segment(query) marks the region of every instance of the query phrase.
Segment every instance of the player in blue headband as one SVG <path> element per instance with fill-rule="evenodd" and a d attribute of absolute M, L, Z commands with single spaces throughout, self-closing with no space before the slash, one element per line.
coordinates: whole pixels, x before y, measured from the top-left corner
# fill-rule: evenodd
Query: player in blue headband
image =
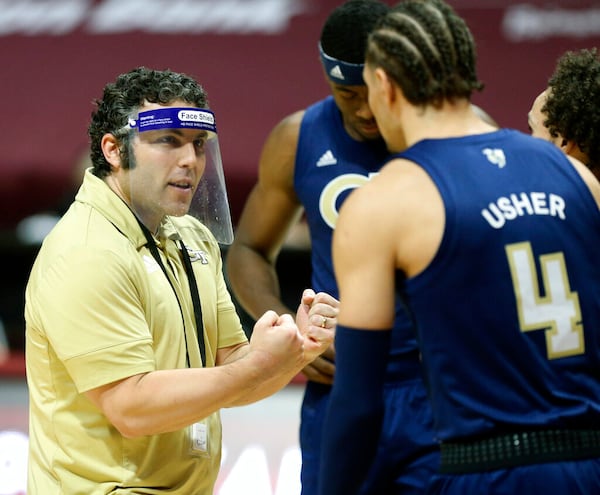
<path fill-rule="evenodd" d="M 247 201 L 227 257 L 228 273 L 233 291 L 246 311 L 256 319 L 267 306 L 279 312 L 292 311 L 282 300 L 276 265 L 277 257 L 289 231 L 304 214 L 310 231 L 313 289 L 338 297 L 330 246 L 340 207 L 350 192 L 369 181 L 378 171 L 387 151 L 367 100 L 368 94 L 362 75 L 367 37 L 376 23 L 389 9 L 385 4 L 372 0 L 351 0 L 334 9 L 324 24 L 318 48 L 331 95 L 305 109 L 285 117 L 270 133 L 263 148 L 259 164 L 259 178 Z M 361 445 L 345 445 L 339 447 L 352 450 L 358 469 L 342 476 L 356 476 L 355 493 L 412 494 L 422 493 L 426 483 L 438 464 L 438 449 L 431 432 L 431 417 L 425 389 L 420 374 L 419 357 L 409 318 L 399 308 L 393 349 L 389 359 L 386 399 L 386 427 L 380 442 L 381 447 L 375 458 L 365 458 Z M 303 370 L 308 381 L 302 406 L 300 440 L 302 455 L 302 495 L 316 495 L 320 476 L 338 476 L 338 473 L 320 473 L 320 452 L 324 420 L 335 369 L 333 351 Z M 336 313 L 320 322 L 329 329 L 336 324 Z"/>

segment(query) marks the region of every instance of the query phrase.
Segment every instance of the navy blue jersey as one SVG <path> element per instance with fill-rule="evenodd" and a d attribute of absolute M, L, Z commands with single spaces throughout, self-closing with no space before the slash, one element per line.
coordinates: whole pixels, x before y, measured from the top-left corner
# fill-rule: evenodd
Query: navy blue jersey
<path fill-rule="evenodd" d="M 340 206 L 351 191 L 367 182 L 372 174 L 377 173 L 388 155 L 385 145 L 382 140 L 359 142 L 350 137 L 344 127 L 341 115 L 332 96 L 330 96 L 308 107 L 302 120 L 296 154 L 294 184 L 296 192 L 305 210 L 312 241 L 312 283 L 314 291 L 324 291 L 337 298 L 339 297 L 332 264 L 331 245 L 333 230 L 337 221 Z"/>
<path fill-rule="evenodd" d="M 389 155 L 383 140 L 359 142 L 351 138 L 344 127 L 341 113 L 330 96 L 306 109 L 302 120 L 296 154 L 294 184 L 297 195 L 304 207 L 312 241 L 312 282 L 314 290 L 327 292 L 339 299 L 332 262 L 331 243 L 341 204 L 354 189 L 363 185 L 378 172 Z M 423 380 L 413 321 L 398 303 L 387 368 L 385 399 L 385 418 L 377 454 L 372 461 L 370 471 L 361 493 L 420 493 L 439 464 L 439 448 L 433 436 L 431 413 Z M 302 405 L 300 439 L 302 458 L 302 495 L 315 495 L 317 490 L 324 419 L 331 390 L 330 386 L 308 381 Z"/>
<path fill-rule="evenodd" d="M 420 165 L 435 183 L 443 199 L 446 218 L 442 242 L 431 264 L 420 274 L 406 281 L 406 295 L 415 317 L 432 402 L 437 433 L 442 441 L 519 429 L 552 428 L 597 428 L 600 423 L 600 269 L 597 252 L 600 242 L 600 214 L 591 193 L 563 153 L 551 144 L 509 129 L 492 133 L 452 139 L 423 140 L 399 155 Z"/>
<path fill-rule="evenodd" d="M 307 108 L 302 121 L 296 154 L 294 185 L 297 194 L 304 207 L 311 237 L 312 286 L 315 291 L 324 291 L 339 299 L 339 294 L 334 274 L 331 251 L 332 236 L 341 204 L 354 189 L 363 185 L 378 172 L 389 155 L 383 140 L 359 142 L 350 137 L 344 127 L 341 115 L 331 95 Z M 417 347 L 412 323 L 399 306 L 396 321 L 396 328 L 400 330 L 394 333 L 394 352 L 407 352 L 415 351 Z"/>

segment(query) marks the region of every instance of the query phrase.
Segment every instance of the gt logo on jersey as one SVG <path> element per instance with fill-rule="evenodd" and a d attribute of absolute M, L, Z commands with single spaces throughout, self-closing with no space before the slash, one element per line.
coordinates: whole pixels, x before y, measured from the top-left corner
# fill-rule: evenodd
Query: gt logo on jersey
<path fill-rule="evenodd" d="M 503 168 L 506 164 L 506 157 L 502 149 L 484 148 L 482 152 L 492 164 L 498 165 L 498 168 Z"/>
<path fill-rule="evenodd" d="M 334 229 L 339 213 L 336 205 L 341 194 L 348 190 L 357 188 L 365 184 L 377 174 L 375 171 L 367 176 L 360 174 L 348 174 L 340 175 L 330 182 L 326 186 L 321 193 L 319 203 L 319 209 L 324 222 L 332 229 Z"/>

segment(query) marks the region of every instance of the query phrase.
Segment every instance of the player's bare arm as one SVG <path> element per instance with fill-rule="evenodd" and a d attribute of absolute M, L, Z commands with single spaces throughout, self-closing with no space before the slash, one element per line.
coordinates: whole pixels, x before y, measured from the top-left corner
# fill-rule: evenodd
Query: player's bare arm
<path fill-rule="evenodd" d="M 375 329 L 392 327 L 388 316 L 392 315 L 394 283 L 392 275 L 394 269 L 400 269 L 407 276 L 413 276 L 421 272 L 432 260 L 441 241 L 444 225 L 444 211 L 439 193 L 425 172 L 413 163 L 405 160 L 394 160 L 385 166 L 377 177 L 353 193 L 342 206 L 333 241 L 334 265 L 343 305 L 340 309 L 339 323 Z M 396 207 L 393 211 L 385 208 L 386 198 Z M 362 261 L 359 265 L 354 262 L 359 255 Z M 382 246 L 387 246 L 386 251 L 382 251 Z M 382 228 L 383 224 L 393 227 Z M 410 215 L 404 212 L 413 210 Z"/>
<path fill-rule="evenodd" d="M 227 266 L 230 282 L 240 302 L 244 308 L 253 318 L 257 318 L 268 309 L 273 309 L 279 313 L 292 313 L 291 309 L 285 306 L 281 300 L 280 286 L 275 269 L 276 260 L 288 232 L 301 216 L 302 207 L 294 191 L 293 180 L 295 155 L 300 123 L 303 112 L 298 112 L 285 118 L 272 130 L 263 148 L 259 164 L 258 180 L 249 196 L 236 229 L 235 239 L 227 254 Z"/>
<path fill-rule="evenodd" d="M 270 308 L 280 313 L 293 313 L 281 299 L 281 291 L 275 265 L 282 246 L 291 227 L 299 221 L 303 209 L 294 189 L 294 177 L 295 157 L 300 125 L 304 111 L 299 111 L 283 119 L 271 132 L 264 145 L 260 158 L 258 181 L 249 196 L 236 231 L 235 239 L 227 254 L 227 266 L 229 279 L 238 299 L 246 311 L 255 318 Z M 310 380 L 331 385 L 335 368 L 333 362 L 333 350 L 330 349 L 303 370 L 304 375 Z"/>

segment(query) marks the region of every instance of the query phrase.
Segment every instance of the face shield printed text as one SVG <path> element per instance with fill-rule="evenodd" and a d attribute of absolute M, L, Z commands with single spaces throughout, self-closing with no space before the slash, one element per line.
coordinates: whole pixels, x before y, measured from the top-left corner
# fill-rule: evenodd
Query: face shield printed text
<path fill-rule="evenodd" d="M 177 116 L 181 121 L 196 122 L 201 122 L 210 125 L 214 126 L 215 122 L 214 116 L 211 112 L 204 110 L 193 110 L 183 109 L 178 112 Z"/>
<path fill-rule="evenodd" d="M 216 134 L 216 130 L 214 114 L 208 110 L 192 108 L 162 108 L 140 113 L 137 119 L 129 118 L 129 128 L 137 128 L 139 132 L 163 129 L 189 128 L 205 130 Z"/>

